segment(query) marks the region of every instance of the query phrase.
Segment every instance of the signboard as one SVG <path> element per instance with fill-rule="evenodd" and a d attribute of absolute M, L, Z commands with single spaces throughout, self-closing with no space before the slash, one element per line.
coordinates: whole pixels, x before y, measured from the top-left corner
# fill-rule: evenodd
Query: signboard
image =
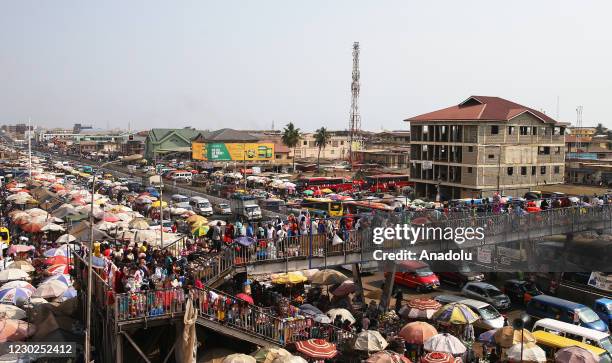
<path fill-rule="evenodd" d="M 588 284 L 589 285 L 598 289 L 608 292 L 612 292 L 612 273 L 600 272 L 592 272 L 589 279 Z"/>
<path fill-rule="evenodd" d="M 206 144 L 199 142 L 193 142 L 192 145 L 192 159 L 195 160 L 207 160 L 206 145 Z"/>
<path fill-rule="evenodd" d="M 422 169 L 424 170 L 428 170 L 433 168 L 433 164 L 432 161 L 423 161 L 422 164 Z"/>
<path fill-rule="evenodd" d="M 573 152 L 570 152 L 566 153 L 566 159 L 576 159 L 593 160 L 597 160 L 597 154 L 595 153 L 586 153 L 578 152 L 580 153 Z"/>
<path fill-rule="evenodd" d="M 483 263 L 490 264 L 492 261 L 492 252 L 491 248 L 487 247 L 478 247 L 477 252 L 477 261 Z"/>
<path fill-rule="evenodd" d="M 274 161 L 274 143 L 210 143 L 206 145 L 206 152 L 207 160 L 212 161 Z"/>
<path fill-rule="evenodd" d="M 161 175 L 154 175 L 149 177 L 149 184 L 155 186 L 159 186 L 163 184 Z"/>

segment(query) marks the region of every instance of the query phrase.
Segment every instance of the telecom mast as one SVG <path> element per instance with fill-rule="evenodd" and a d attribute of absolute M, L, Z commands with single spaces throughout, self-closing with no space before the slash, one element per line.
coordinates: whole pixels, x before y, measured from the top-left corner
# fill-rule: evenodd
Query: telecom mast
<path fill-rule="evenodd" d="M 576 110 L 577 114 L 576 127 L 579 131 L 579 134 L 577 135 L 575 139 L 576 145 L 576 152 L 580 152 L 580 150 L 582 147 L 581 143 L 582 125 L 582 114 L 583 106 L 577 106 Z"/>
<path fill-rule="evenodd" d="M 361 121 L 358 102 L 359 101 L 360 85 L 359 56 L 359 42 L 353 42 L 353 57 L 352 80 L 351 87 L 351 103 L 349 129 L 349 165 L 352 169 L 352 163 L 353 159 L 352 157 L 353 141 L 360 141 Z"/>

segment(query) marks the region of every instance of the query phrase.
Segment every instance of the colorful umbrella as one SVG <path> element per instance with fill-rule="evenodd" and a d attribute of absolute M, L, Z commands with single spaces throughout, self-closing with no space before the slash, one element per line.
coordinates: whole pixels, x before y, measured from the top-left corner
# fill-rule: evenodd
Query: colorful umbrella
<path fill-rule="evenodd" d="M 76 237 L 70 234 L 64 234 L 57 238 L 55 242 L 58 243 L 69 243 L 75 241 L 76 241 Z"/>
<path fill-rule="evenodd" d="M 407 324 L 400 330 L 399 334 L 407 343 L 421 345 L 427 340 L 432 337 L 438 334 L 437 330 L 431 325 L 425 322 L 416 321 L 418 322 L 412 322 Z"/>
<path fill-rule="evenodd" d="M 158 200 L 156 201 L 154 201 L 151 205 L 151 207 L 158 208 L 160 207 L 160 201 Z M 165 208 L 168 206 L 167 202 L 163 201 L 162 203 L 161 201 L 161 205 L 164 209 Z"/>
<path fill-rule="evenodd" d="M 355 283 L 351 280 L 345 280 L 345 281 L 341 283 L 338 287 L 331 292 L 333 295 L 338 296 L 346 296 L 356 291 L 356 287 Z"/>
<path fill-rule="evenodd" d="M 304 190 L 303 193 L 304 195 L 311 196 L 314 194 L 314 191 L 310 190 Z"/>
<path fill-rule="evenodd" d="M 55 248 L 50 249 L 44 252 L 45 257 L 64 256 L 66 257 L 71 256 L 72 252 L 71 248 L 67 245 L 62 245 L 61 247 Z"/>
<path fill-rule="evenodd" d="M 421 363 L 455 363 L 455 359 L 452 354 L 447 353 L 443 352 L 430 352 L 421 358 Z"/>
<path fill-rule="evenodd" d="M 402 355 L 392 351 L 382 351 L 375 354 L 373 354 L 364 362 L 369 363 L 412 363 L 409 359 Z"/>
<path fill-rule="evenodd" d="M 338 353 L 337 349 L 335 344 L 330 343 L 323 339 L 308 339 L 310 340 L 299 341 L 295 343 L 296 349 L 300 352 L 309 357 L 316 359 L 330 359 L 335 357 Z"/>
<path fill-rule="evenodd" d="M 478 341 L 485 343 L 488 343 L 495 344 L 495 334 L 497 330 L 498 329 L 493 329 L 482 333 L 478 336 Z"/>
<path fill-rule="evenodd" d="M 403 306 L 399 311 L 399 315 L 406 319 L 430 319 L 437 310 L 441 307 L 440 303 L 432 299 L 428 298 L 416 298 L 408 301 L 407 305 Z"/>
<path fill-rule="evenodd" d="M 29 273 L 35 271 L 35 268 L 28 262 L 23 260 L 19 260 L 14 262 L 9 265 L 8 264 L 8 268 L 13 268 L 22 270 Z"/>
<path fill-rule="evenodd" d="M 250 246 L 255 243 L 256 243 L 256 239 L 252 238 L 254 237 L 249 237 L 243 236 L 235 239 L 234 238 L 234 242 L 246 247 Z"/>
<path fill-rule="evenodd" d="M 237 298 L 246 302 L 250 304 L 254 304 L 254 300 L 253 299 L 250 295 L 244 293 L 240 293 L 236 295 L 236 299 Z"/>
<path fill-rule="evenodd" d="M 149 229 L 150 225 L 149 224 L 145 219 L 141 218 L 134 218 L 133 220 L 129 222 L 129 228 L 134 229 L 141 230 L 145 230 Z"/>
<path fill-rule="evenodd" d="M 58 274 L 57 275 L 53 275 L 47 278 L 43 281 L 43 284 L 48 282 L 56 280 L 59 281 L 63 283 L 67 286 L 71 286 L 72 284 L 71 278 L 70 275 Z"/>
<path fill-rule="evenodd" d="M 186 220 L 187 223 L 192 224 L 198 222 L 203 223 L 203 224 L 208 222 L 207 218 L 204 217 L 199 215 L 193 215 L 189 217 Z"/>
<path fill-rule="evenodd" d="M 576 346 L 573 346 L 560 349 L 555 353 L 555 362 L 564 363 L 596 363 L 600 361 L 599 357 L 595 355 L 595 353 L 581 347 Z"/>
<path fill-rule="evenodd" d="M 49 273 L 53 275 L 60 274 L 69 274 L 70 268 L 70 266 L 65 264 L 58 264 L 50 266 L 45 270 Z"/>
<path fill-rule="evenodd" d="M 433 314 L 432 318 L 437 321 L 447 323 L 460 325 L 463 324 L 471 324 L 478 320 L 479 316 L 475 313 L 467 306 L 465 304 L 457 303 L 450 303 L 440 308 L 437 312 Z"/>
<path fill-rule="evenodd" d="M 13 305 L 5 304 L 0 304 L 0 316 L 3 316 L 4 318 L 13 319 L 25 319 L 27 315 L 25 311 L 18 307 Z"/>
<path fill-rule="evenodd" d="M 350 321 L 351 324 L 355 324 L 356 320 L 350 312 L 346 309 L 340 308 L 335 308 L 337 309 L 333 309 L 329 310 L 326 314 L 333 320 L 337 319 L 336 318 L 336 316 L 340 316 L 340 317 L 343 322 L 346 320 Z"/>
<path fill-rule="evenodd" d="M 533 343 L 521 344 L 520 343 L 514 345 L 505 351 L 509 360 L 513 361 L 526 363 L 531 362 L 536 363 L 543 362 L 547 362 L 546 355 L 543 349 Z"/>
<path fill-rule="evenodd" d="M 311 280 L 312 284 L 319 285 L 331 285 L 340 284 L 349 278 L 337 270 L 326 269 L 317 272 L 312 276 Z"/>
<path fill-rule="evenodd" d="M 4 283 L 0 288 L 0 290 L 6 289 L 9 288 L 24 288 L 29 290 L 33 292 L 37 289 L 33 286 L 29 282 L 20 280 L 15 280 L 17 281 L 12 281 Z"/>
<path fill-rule="evenodd" d="M 497 329 L 494 335 L 494 341 L 498 344 L 504 348 L 508 348 L 514 345 L 522 342 L 527 343 L 535 343 L 536 341 L 531 332 L 525 329 L 521 333 L 521 330 L 516 330 L 511 326 L 504 326 L 503 328 Z"/>
<path fill-rule="evenodd" d="M 354 345 L 354 349 L 361 351 L 372 352 L 376 352 L 384 350 L 388 345 L 388 343 L 382 336 L 378 331 L 370 330 L 365 330 L 358 334 L 355 341 Z"/>
<path fill-rule="evenodd" d="M 0 303 L 19 305 L 24 304 L 31 297 L 32 293 L 29 289 L 16 287 L 11 288 L 0 289 Z"/>
<path fill-rule="evenodd" d="M 66 264 L 71 264 L 73 260 L 65 256 L 59 255 L 57 256 L 50 257 L 45 259 L 45 264 L 47 265 Z"/>
<path fill-rule="evenodd" d="M 36 248 L 34 246 L 17 244 L 15 245 L 10 245 L 7 251 L 8 255 L 13 255 L 26 252 L 32 251 Z"/>
<path fill-rule="evenodd" d="M 297 271 L 294 271 L 286 273 L 278 274 L 272 276 L 271 280 L 273 284 L 288 285 L 292 285 L 302 283 L 307 281 L 307 279 L 304 275 Z"/>
<path fill-rule="evenodd" d="M 20 320 L 10 319 L 0 319 L 0 342 L 15 341 L 22 341 L 31 336 L 35 333 L 35 326 L 26 322 Z"/>
<path fill-rule="evenodd" d="M 192 234 L 196 237 L 206 236 L 204 235 L 206 235 L 210 227 L 206 226 L 197 226 L 192 230 Z"/>
<path fill-rule="evenodd" d="M 69 288 L 65 284 L 57 280 L 53 280 L 46 283 L 41 284 L 32 295 L 32 297 L 39 298 L 55 298 L 61 296 Z"/>
<path fill-rule="evenodd" d="M 459 355 L 465 353 L 466 349 L 465 345 L 456 337 L 447 333 L 441 333 L 433 336 L 425 341 L 423 345 L 424 350 L 431 352 L 446 352 L 455 355 Z"/>
<path fill-rule="evenodd" d="M 29 277 L 28 273 L 19 269 L 9 268 L 4 270 L 0 271 L 0 281 L 4 281 L 21 280 L 28 279 Z"/>
<path fill-rule="evenodd" d="M 57 224 L 53 223 L 48 223 L 44 225 L 40 228 L 41 233 L 42 232 L 51 231 L 55 232 L 60 231 L 64 231 L 65 229 L 61 226 Z"/>
<path fill-rule="evenodd" d="M 109 213 L 104 213 L 102 220 L 106 222 L 110 222 L 112 223 L 120 221 L 120 218 L 113 214 Z"/>

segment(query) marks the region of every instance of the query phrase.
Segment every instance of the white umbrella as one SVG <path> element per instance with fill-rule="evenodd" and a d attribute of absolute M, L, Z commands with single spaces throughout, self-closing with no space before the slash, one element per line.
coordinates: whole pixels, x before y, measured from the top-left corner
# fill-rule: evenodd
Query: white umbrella
<path fill-rule="evenodd" d="M 223 359 L 222 363 L 256 363 L 256 359 L 248 355 L 239 353 L 234 354 L 229 355 Z"/>
<path fill-rule="evenodd" d="M 226 222 L 221 220 L 213 220 L 208 223 L 209 226 L 216 226 L 219 221 L 221 224 L 221 226 L 225 226 L 226 224 Z"/>
<path fill-rule="evenodd" d="M 32 295 L 32 297 L 49 298 L 54 298 L 59 296 L 63 294 L 68 288 L 68 286 L 61 282 L 57 280 L 51 280 L 51 281 L 41 284 Z"/>
<path fill-rule="evenodd" d="M 444 352 L 449 353 L 454 355 L 463 354 L 466 350 L 465 346 L 459 339 L 454 336 L 447 333 L 441 333 L 433 336 L 424 342 L 424 349 L 431 352 L 435 351 L 440 352 Z"/>
<path fill-rule="evenodd" d="M 0 271 L 0 281 L 4 281 L 19 280 L 28 279 L 29 277 L 28 273 L 27 272 L 20 269 L 9 268 L 4 270 Z"/>
<path fill-rule="evenodd" d="M 75 241 L 76 241 L 76 239 L 73 235 L 69 234 L 64 234 L 57 238 L 55 242 L 58 243 L 69 243 Z"/>
<path fill-rule="evenodd" d="M 36 298 L 31 298 L 29 301 L 29 303 L 33 306 L 35 306 L 48 303 L 48 301 L 47 300 L 43 298 L 38 297 Z"/>
<path fill-rule="evenodd" d="M 4 318 L 21 320 L 26 318 L 26 312 L 20 308 L 13 305 L 7 304 L 0 304 L 0 317 L 4 317 Z"/>
<path fill-rule="evenodd" d="M 547 362 L 546 354 L 543 349 L 536 345 L 532 343 L 525 343 L 521 349 L 521 343 L 518 343 L 509 348 L 506 352 L 508 359 L 513 361 L 532 362 Z"/>
<path fill-rule="evenodd" d="M 64 231 L 65 229 L 61 226 L 57 224 L 53 223 L 47 223 L 49 224 L 45 224 L 40 230 L 44 232 L 45 231 Z"/>
<path fill-rule="evenodd" d="M 352 325 L 353 324 L 357 321 L 356 320 L 350 312 L 346 309 L 340 308 L 336 308 L 338 309 L 333 309 L 329 310 L 326 314 L 333 320 L 331 321 L 335 320 L 336 316 L 340 316 L 343 322 L 348 319 Z"/>
<path fill-rule="evenodd" d="M 370 330 L 365 330 L 358 334 L 353 347 L 357 350 L 371 352 L 376 352 L 384 350 L 388 345 L 388 343 L 382 336 L 378 331 Z"/>

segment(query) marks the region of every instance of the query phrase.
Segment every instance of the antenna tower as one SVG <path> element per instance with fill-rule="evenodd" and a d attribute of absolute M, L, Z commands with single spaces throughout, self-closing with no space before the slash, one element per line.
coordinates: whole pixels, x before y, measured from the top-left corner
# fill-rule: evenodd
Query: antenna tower
<path fill-rule="evenodd" d="M 577 114 L 576 126 L 580 133 L 577 135 L 576 140 L 576 150 L 578 153 L 582 146 L 581 143 L 581 139 L 580 135 L 582 127 L 582 114 L 583 106 L 577 106 L 576 110 Z"/>
<path fill-rule="evenodd" d="M 359 42 L 354 42 L 352 56 L 353 54 L 352 80 L 351 87 L 351 103 L 349 129 L 349 165 L 352 169 L 352 150 L 354 141 L 360 141 L 361 125 L 361 120 L 359 110 L 360 79 L 359 62 L 359 55 L 360 51 L 359 46 Z"/>

